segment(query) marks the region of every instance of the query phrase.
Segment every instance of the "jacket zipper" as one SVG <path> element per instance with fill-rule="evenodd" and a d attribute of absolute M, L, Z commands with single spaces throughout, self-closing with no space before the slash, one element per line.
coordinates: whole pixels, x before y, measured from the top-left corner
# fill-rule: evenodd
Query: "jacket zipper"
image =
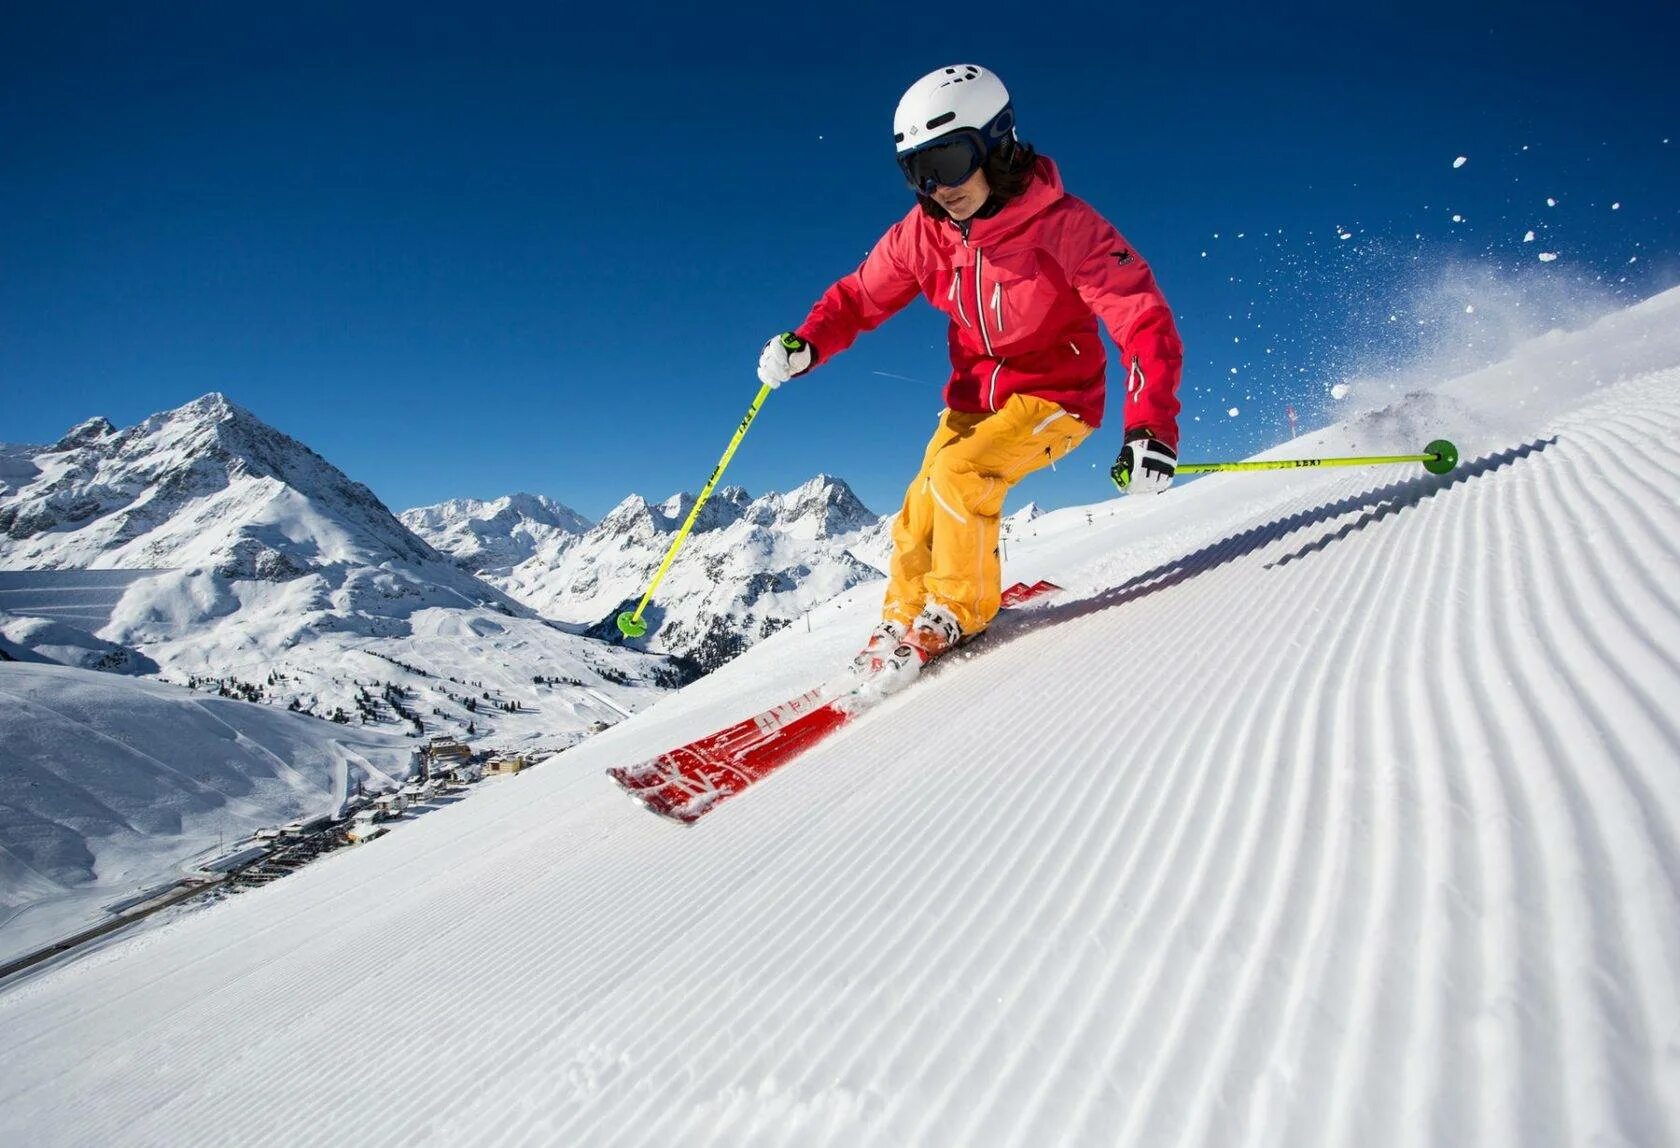
<path fill-rule="evenodd" d="M 948 294 L 948 299 L 954 301 L 956 306 L 959 318 L 965 326 L 973 326 L 968 321 L 963 308 L 962 297 L 960 289 L 960 271 L 953 278 L 951 288 Z"/>
<path fill-rule="evenodd" d="M 978 315 L 978 325 L 989 357 L 994 357 L 994 351 L 984 321 L 985 300 L 983 296 L 982 277 L 983 258 L 981 248 L 974 248 L 975 260 L 975 293 Z"/>
<path fill-rule="evenodd" d="M 974 247 L 975 262 L 974 267 L 978 325 L 988 357 L 996 357 L 984 320 L 984 313 L 986 305 L 983 293 L 983 254 L 981 248 Z M 996 404 L 996 390 L 998 374 L 1003 364 L 1003 360 L 998 358 L 990 379 L 988 397 L 988 406 L 994 413 L 997 409 Z M 965 233 L 964 246 L 970 246 Z M 1000 301 L 1002 296 L 995 295 Z M 1003 328 L 999 322 L 1000 332 Z"/>

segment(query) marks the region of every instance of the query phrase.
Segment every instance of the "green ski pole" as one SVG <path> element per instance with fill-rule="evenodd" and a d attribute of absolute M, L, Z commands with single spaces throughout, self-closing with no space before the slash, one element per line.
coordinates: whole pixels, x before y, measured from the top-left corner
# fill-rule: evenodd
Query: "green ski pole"
<path fill-rule="evenodd" d="M 688 536 L 701 510 L 711 495 L 718 481 L 773 388 L 770 384 L 763 384 L 760 389 L 666 554 L 651 583 L 633 611 L 622 612 L 616 619 L 616 624 L 625 638 L 637 638 L 646 634 L 647 626 L 642 614 L 672 563 L 678 551 Z"/>
<path fill-rule="evenodd" d="M 1420 463 L 1432 474 L 1443 475 L 1451 472 L 1458 463 L 1457 447 L 1447 439 L 1431 441 L 1419 454 L 1357 456 L 1257 461 L 1182 463 L 1176 467 L 1176 474 L 1190 474 L 1294 469 L 1310 467 L 1341 467 L 1409 463 Z M 1117 489 L 1124 491 L 1117 463 L 1109 474 Z"/>

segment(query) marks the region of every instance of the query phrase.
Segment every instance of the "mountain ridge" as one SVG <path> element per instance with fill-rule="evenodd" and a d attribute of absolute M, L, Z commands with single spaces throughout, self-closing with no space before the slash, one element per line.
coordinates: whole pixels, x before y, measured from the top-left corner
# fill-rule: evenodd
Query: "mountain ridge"
<path fill-rule="evenodd" d="M 791 490 L 754 496 L 738 485 L 721 486 L 703 508 L 647 614 L 653 626 L 637 647 L 686 657 L 709 671 L 852 586 L 881 577 L 889 526 L 863 504 L 843 479 L 821 473 Z M 605 641 L 617 638 L 612 619 L 639 599 L 695 504 L 696 495 L 685 490 L 656 503 L 631 493 L 585 530 L 537 530 L 525 521 L 503 520 L 501 536 L 476 538 L 477 553 L 510 553 L 520 532 L 535 542 L 518 564 L 477 567 L 479 577 L 543 616 L 572 624 Z M 441 549 L 455 543 L 448 526 L 438 526 L 447 503 L 404 511 L 402 519 Z"/>

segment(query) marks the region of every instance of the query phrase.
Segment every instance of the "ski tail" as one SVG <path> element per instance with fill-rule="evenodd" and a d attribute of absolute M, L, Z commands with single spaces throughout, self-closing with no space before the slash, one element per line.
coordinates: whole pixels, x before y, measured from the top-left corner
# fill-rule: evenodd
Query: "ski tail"
<path fill-rule="evenodd" d="M 1002 607 L 1006 609 L 1019 606 L 1029 601 L 1060 591 L 1062 587 L 1043 579 L 1030 586 L 1023 582 L 1018 582 L 1003 591 L 1000 598 Z"/>

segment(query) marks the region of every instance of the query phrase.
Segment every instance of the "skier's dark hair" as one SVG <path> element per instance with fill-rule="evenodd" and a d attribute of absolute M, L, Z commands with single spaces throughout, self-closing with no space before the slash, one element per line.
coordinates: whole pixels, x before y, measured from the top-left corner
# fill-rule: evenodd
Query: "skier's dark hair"
<path fill-rule="evenodd" d="M 1031 180 L 1037 153 L 1029 143 L 1012 141 L 994 150 L 987 158 L 982 166 L 990 189 L 989 199 L 975 216 L 982 218 L 989 217 L 1023 193 Z M 923 211 L 933 219 L 943 222 L 949 220 L 949 214 L 929 196 L 918 194 L 918 202 Z"/>

